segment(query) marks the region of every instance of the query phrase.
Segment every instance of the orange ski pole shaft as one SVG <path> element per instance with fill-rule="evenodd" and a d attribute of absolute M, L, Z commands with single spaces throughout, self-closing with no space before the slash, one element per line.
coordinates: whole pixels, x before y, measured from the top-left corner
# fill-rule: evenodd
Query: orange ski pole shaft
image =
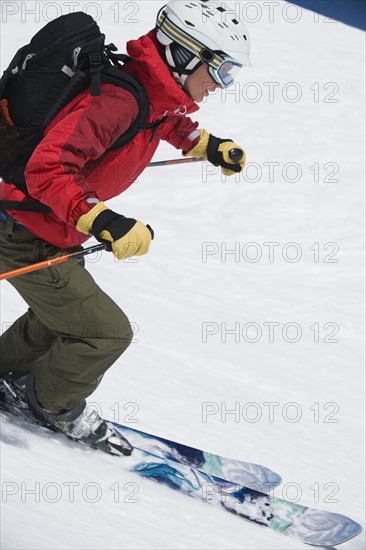
<path fill-rule="evenodd" d="M 4 273 L 0 274 L 0 280 L 5 280 L 22 275 L 45 268 L 62 263 L 88 255 L 98 251 L 104 250 L 106 249 L 105 244 L 102 243 L 97 245 L 89 247 L 80 251 L 70 253 L 60 256 L 39 262 L 32 264 L 13 270 L 8 271 Z"/>

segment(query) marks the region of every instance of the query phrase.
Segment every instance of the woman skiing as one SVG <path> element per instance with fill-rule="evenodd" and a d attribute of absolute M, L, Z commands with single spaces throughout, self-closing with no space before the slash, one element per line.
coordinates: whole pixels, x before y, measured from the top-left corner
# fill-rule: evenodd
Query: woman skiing
<path fill-rule="evenodd" d="M 202 0 L 188 3 L 172 0 L 159 11 L 155 28 L 146 35 L 127 43 L 127 51 L 132 60 L 121 69 L 141 83 L 150 99 L 149 126 L 122 147 L 109 151 L 116 138 L 128 130 L 138 113 L 138 103 L 130 93 L 109 83 L 102 82 L 100 96 L 93 96 L 89 89 L 82 91 L 53 118 L 25 167 L 26 193 L 8 181 L 0 184 L 0 198 L 4 200 L 39 201 L 52 211 L 46 213 L 6 209 L 0 212 L 1 272 L 79 249 L 91 235 L 104 242 L 119 260 L 148 253 L 152 238 L 152 231 L 140 221 L 112 211 L 103 202 L 122 193 L 149 164 L 161 140 L 165 140 L 188 156 L 206 159 L 230 175 L 242 170 L 245 162 L 245 152 L 232 141 L 214 137 L 189 117 L 209 93 L 233 84 L 236 71 L 249 64 L 250 43 L 246 25 L 230 16 L 222 7 L 216 8 Z M 42 422 L 76 439 L 113 453 L 130 454 L 131 446 L 111 425 L 86 405 L 85 399 L 95 390 L 106 371 L 128 347 L 132 338 L 131 326 L 126 316 L 117 304 L 98 287 L 80 259 L 52 268 L 41 270 L 12 279 L 11 283 L 30 307 L 0 338 L 0 374 L 4 397 L 9 388 L 20 392 L 34 415 Z M 242 150 L 241 162 L 232 161 L 229 153 L 234 148 Z"/>

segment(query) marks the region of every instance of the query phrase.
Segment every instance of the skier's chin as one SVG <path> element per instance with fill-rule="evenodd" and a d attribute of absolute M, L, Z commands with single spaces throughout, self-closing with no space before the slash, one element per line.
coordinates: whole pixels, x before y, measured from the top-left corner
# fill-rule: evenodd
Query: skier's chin
<path fill-rule="evenodd" d="M 194 100 L 196 103 L 200 103 L 202 102 L 210 95 L 208 91 L 206 90 L 202 92 L 198 97 L 194 98 Z"/>

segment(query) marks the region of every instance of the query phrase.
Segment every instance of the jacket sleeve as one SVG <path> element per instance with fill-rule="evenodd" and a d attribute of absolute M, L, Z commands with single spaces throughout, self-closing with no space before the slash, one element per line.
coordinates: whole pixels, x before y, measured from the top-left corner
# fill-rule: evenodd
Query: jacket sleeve
<path fill-rule="evenodd" d="M 193 122 L 189 117 L 180 115 L 170 116 L 164 126 L 162 135 L 162 139 L 168 142 L 176 148 L 186 152 L 193 147 L 198 141 L 200 137 L 200 133 L 198 129 L 198 122 Z"/>
<path fill-rule="evenodd" d="M 134 97 L 127 91 L 112 85 L 103 83 L 101 96 L 91 96 L 89 92 L 82 93 L 60 112 L 46 130 L 45 136 L 34 151 L 26 167 L 25 176 L 29 193 L 32 197 L 49 206 L 60 219 L 70 224 L 75 224 L 81 215 L 87 213 L 94 205 L 98 198 L 96 190 L 90 187 L 87 180 L 83 175 L 83 169 L 87 161 L 98 159 L 113 144 L 115 140 L 127 130 L 138 115 L 138 104 Z"/>

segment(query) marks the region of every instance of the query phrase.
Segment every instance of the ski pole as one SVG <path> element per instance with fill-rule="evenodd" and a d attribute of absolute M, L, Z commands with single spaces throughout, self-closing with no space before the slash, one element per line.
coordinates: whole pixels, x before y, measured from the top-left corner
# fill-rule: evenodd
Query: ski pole
<path fill-rule="evenodd" d="M 161 161 L 156 161 L 149 164 L 149 167 L 155 167 L 172 165 L 186 163 L 199 162 L 203 162 L 204 160 L 203 158 L 187 157 L 189 158 L 167 160 Z M 233 148 L 229 153 L 230 159 L 235 162 L 240 162 L 243 156 L 242 150 L 237 148 Z"/>
<path fill-rule="evenodd" d="M 39 262 L 0 274 L 0 280 L 10 279 L 11 278 L 22 275 L 41 269 L 45 268 L 79 258 L 86 256 L 98 251 L 105 250 L 106 248 L 105 244 L 101 243 L 87 248 L 80 251 L 70 253 L 60 256 Z"/>
<path fill-rule="evenodd" d="M 157 161 L 152 162 L 147 166 L 150 167 L 155 167 L 172 165 L 186 163 L 199 162 L 203 162 L 204 160 L 203 158 L 199 158 L 189 157 L 190 158 L 176 159 L 169 160 Z"/>
<path fill-rule="evenodd" d="M 73 259 L 77 259 L 91 254 L 98 251 L 106 250 L 106 243 L 101 243 L 84 249 L 80 251 L 70 253 L 60 256 L 39 262 L 13 270 L 8 271 L 0 275 L 0 280 L 6 280 L 18 276 L 22 275 L 45 268 L 62 263 L 66 262 Z M 154 240 L 154 231 L 148 223 L 146 226 L 149 230 L 151 234 L 151 239 Z"/>

